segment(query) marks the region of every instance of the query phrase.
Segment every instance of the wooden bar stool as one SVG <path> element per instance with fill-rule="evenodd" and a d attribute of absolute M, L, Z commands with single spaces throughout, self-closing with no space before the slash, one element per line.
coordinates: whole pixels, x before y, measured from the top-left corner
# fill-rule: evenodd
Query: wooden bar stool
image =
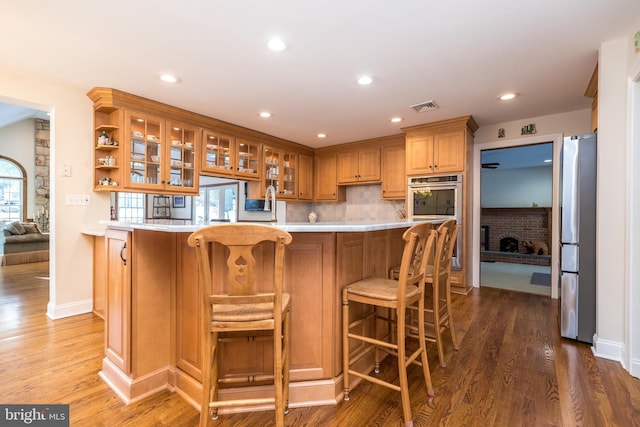
<path fill-rule="evenodd" d="M 424 264 L 425 284 L 426 336 L 427 340 L 436 343 L 441 367 L 446 367 L 442 334 L 445 329 L 449 329 L 454 350 L 459 350 L 453 322 L 451 302 L 451 262 L 459 229 L 455 220 L 448 220 L 438 226 L 438 242 L 435 246 L 435 252 L 429 255 L 429 261 Z M 389 277 L 396 280 L 399 276 L 399 266 L 390 269 Z M 434 287 L 434 271 L 439 271 L 437 285 Z M 415 324 L 415 316 L 410 318 Z"/>
<path fill-rule="evenodd" d="M 202 300 L 203 336 L 202 401 L 201 405 L 200 426 L 206 427 L 210 416 L 215 420 L 218 416 L 218 408 L 222 408 L 240 405 L 275 405 L 276 426 L 284 426 L 284 416 L 288 409 L 289 381 L 289 362 L 290 294 L 283 292 L 283 270 L 285 246 L 293 240 L 289 233 L 271 226 L 246 224 L 225 224 L 205 227 L 189 235 L 188 243 L 196 249 Z M 220 385 L 219 373 L 221 333 L 264 331 L 272 331 L 274 352 L 273 367 L 274 397 L 252 398 L 219 401 L 218 396 Z M 255 253 L 264 249 L 264 242 L 272 242 L 274 260 L 272 277 L 257 277 Z M 226 258 L 226 283 L 214 285 L 212 277 L 213 259 L 210 254 L 210 243 L 223 245 L 224 250 L 215 250 L 213 254 L 224 253 Z M 223 288 L 224 292 L 215 295 L 211 290 Z M 247 341 L 247 336 L 238 339 Z M 265 249 L 264 253 L 268 255 L 269 250 Z M 224 340 L 234 339 L 227 336 Z"/>
<path fill-rule="evenodd" d="M 456 352 L 459 348 L 452 316 L 451 297 L 451 262 L 456 238 L 459 228 L 455 220 L 449 220 L 439 226 L 437 230 L 438 234 L 437 241 L 431 261 L 425 264 L 425 337 L 427 341 L 436 343 L 441 367 L 446 367 L 443 339 L 444 330 L 448 329 L 451 337 L 452 345 Z M 416 316 L 411 317 L 414 321 Z"/>
<path fill-rule="evenodd" d="M 436 231 L 431 229 L 430 224 L 420 223 L 409 228 L 402 236 L 405 242 L 400 269 L 400 277 L 398 281 L 382 278 L 367 278 L 350 284 L 344 287 L 342 293 L 343 315 L 343 360 L 344 400 L 349 401 L 350 383 L 351 375 L 400 392 L 405 426 L 413 426 L 410 403 L 407 373 L 407 366 L 412 363 L 421 365 L 428 395 L 433 396 L 433 389 L 428 362 L 425 339 L 424 304 L 424 270 L 421 264 L 426 261 L 424 255 L 429 252 L 435 239 Z M 399 381 L 399 386 L 355 369 L 354 365 L 373 350 L 382 350 L 397 357 Z M 375 326 L 379 320 L 378 307 L 389 309 L 393 312 L 396 321 L 395 334 L 384 334 L 381 338 Z M 408 333 L 405 323 L 407 308 L 415 305 L 418 322 L 412 335 Z M 352 302 L 373 306 L 373 310 L 363 312 L 363 316 L 353 320 L 350 319 L 350 306 Z M 417 349 L 412 351 L 406 348 L 406 337 L 416 336 Z M 356 353 L 352 355 L 349 344 L 351 339 L 357 340 L 362 343 Z M 368 319 L 373 322 L 373 333 L 367 335 L 367 331 Z M 378 365 L 378 361 L 376 356 L 376 372 Z"/>

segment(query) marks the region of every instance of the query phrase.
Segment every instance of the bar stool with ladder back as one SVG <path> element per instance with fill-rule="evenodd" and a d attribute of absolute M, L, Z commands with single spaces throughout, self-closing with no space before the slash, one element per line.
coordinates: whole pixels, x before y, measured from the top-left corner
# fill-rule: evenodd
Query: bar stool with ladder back
<path fill-rule="evenodd" d="M 344 400 L 349 401 L 351 375 L 400 392 L 405 426 L 413 426 L 410 402 L 407 368 L 411 363 L 421 365 L 428 395 L 433 397 L 433 391 L 426 350 L 424 313 L 424 275 L 422 265 L 426 260 L 424 255 L 430 252 L 435 240 L 436 231 L 427 223 L 419 223 L 408 229 L 402 236 L 405 242 L 402 257 L 399 280 L 371 277 L 346 285 L 342 290 L 343 318 L 343 362 Z M 375 371 L 379 373 L 379 364 L 378 349 L 397 357 L 399 384 L 392 383 L 356 369 L 354 365 L 375 349 Z M 377 326 L 380 318 L 385 322 L 389 322 L 389 316 L 379 314 L 391 311 L 395 320 L 394 333 L 379 333 Z M 419 321 L 409 335 L 405 321 L 409 306 L 415 306 Z M 373 310 L 363 310 L 363 316 L 353 320 L 350 317 L 350 304 L 355 302 L 367 306 L 372 306 Z M 416 349 L 406 349 L 406 337 L 416 337 Z M 349 345 L 351 339 L 360 341 L 360 345 L 353 355 Z M 369 318 L 373 323 L 373 328 L 367 328 Z"/>
<path fill-rule="evenodd" d="M 451 337 L 452 345 L 456 352 L 459 348 L 452 316 L 451 297 L 451 262 L 456 238 L 459 228 L 455 220 L 448 220 L 438 226 L 437 231 L 438 235 L 434 253 L 429 254 L 429 260 L 425 265 L 425 337 L 427 341 L 436 343 L 441 367 L 446 367 L 443 339 L 443 332 L 448 329 Z M 416 313 L 410 313 L 409 323 L 414 325 L 417 321 Z M 395 274 L 395 270 L 391 268 L 391 275 Z"/>
<path fill-rule="evenodd" d="M 224 224 L 205 227 L 189 235 L 188 244 L 196 249 L 200 286 L 202 294 L 203 340 L 202 394 L 200 427 L 206 427 L 210 417 L 217 420 L 219 408 L 253 405 L 258 406 L 275 405 L 276 427 L 284 426 L 284 416 L 288 409 L 289 383 L 289 339 L 291 302 L 289 293 L 283 292 L 284 260 L 285 246 L 293 240 L 290 234 L 278 228 L 264 225 L 242 224 Z M 228 400 L 217 400 L 221 382 L 220 376 L 221 343 L 234 339 L 232 332 L 271 331 L 273 338 L 273 374 L 274 396 Z M 270 277 L 256 277 L 256 257 L 263 262 Z M 269 260 L 273 251 L 273 265 L 267 266 L 265 260 Z M 247 336 L 236 338 L 247 342 Z M 226 263 L 221 262 L 217 257 L 224 257 Z M 258 378 L 261 382 L 267 378 Z"/>

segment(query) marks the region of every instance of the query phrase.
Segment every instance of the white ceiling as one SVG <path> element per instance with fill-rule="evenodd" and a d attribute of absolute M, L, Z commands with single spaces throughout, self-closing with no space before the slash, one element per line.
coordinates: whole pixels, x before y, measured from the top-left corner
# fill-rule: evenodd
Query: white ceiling
<path fill-rule="evenodd" d="M 314 147 L 401 133 L 401 127 L 472 114 L 480 126 L 587 108 L 592 101 L 583 94 L 595 66 L 601 42 L 628 36 L 640 20 L 640 0 L 559 0 L 517 1 L 510 0 L 437 2 L 421 0 L 380 1 L 348 0 L 302 1 L 298 0 L 226 1 L 182 0 L 178 2 L 132 0 L 43 2 L 26 0 L 3 1 L 0 34 L 0 65 L 44 75 L 87 91 L 96 86 L 112 87 Z M 271 35 L 282 35 L 290 46 L 286 51 L 277 53 L 266 50 L 265 43 Z M 175 72 L 182 81 L 173 87 L 154 78 L 161 71 Z M 418 114 L 409 106 L 433 99 L 441 108 Z M 517 91 L 522 95 L 509 103 L 499 103 L 496 98 L 505 91 Z M 373 85 L 360 87 L 354 80 L 364 72 L 375 76 Z M 256 115 L 263 110 L 272 111 L 273 117 L 265 120 Z M 399 125 L 387 120 L 396 114 L 406 119 Z M 318 131 L 329 134 L 324 141 L 315 137 Z"/>

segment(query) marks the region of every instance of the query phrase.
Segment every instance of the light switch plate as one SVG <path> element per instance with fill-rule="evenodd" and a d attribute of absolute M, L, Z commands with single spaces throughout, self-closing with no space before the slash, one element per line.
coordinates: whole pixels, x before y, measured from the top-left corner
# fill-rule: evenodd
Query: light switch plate
<path fill-rule="evenodd" d="M 89 205 L 90 203 L 90 195 L 66 194 L 66 205 Z"/>

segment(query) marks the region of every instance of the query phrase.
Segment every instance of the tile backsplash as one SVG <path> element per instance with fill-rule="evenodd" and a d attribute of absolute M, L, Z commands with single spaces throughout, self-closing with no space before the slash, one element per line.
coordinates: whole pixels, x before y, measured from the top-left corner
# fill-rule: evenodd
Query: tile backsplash
<path fill-rule="evenodd" d="M 313 210 L 317 215 L 317 222 L 354 221 L 395 221 L 399 220 L 398 211 L 404 208 L 406 203 L 402 200 L 397 201 L 381 200 L 381 185 L 375 184 L 373 185 L 360 185 L 346 187 L 346 202 L 331 202 L 287 203 L 286 216 L 287 222 L 307 222 L 309 213 Z"/>

